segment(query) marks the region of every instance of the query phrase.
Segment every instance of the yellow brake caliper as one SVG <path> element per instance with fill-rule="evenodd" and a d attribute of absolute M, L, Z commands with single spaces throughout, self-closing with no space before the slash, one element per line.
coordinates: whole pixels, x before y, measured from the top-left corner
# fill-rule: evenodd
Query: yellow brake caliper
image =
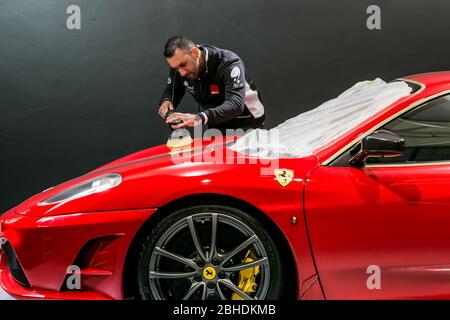
<path fill-rule="evenodd" d="M 247 269 L 241 270 L 239 273 L 239 282 L 238 287 L 244 292 L 248 294 L 255 292 L 257 288 L 256 279 L 257 275 L 260 273 L 260 269 L 259 265 L 254 267 L 251 267 Z M 255 254 L 249 249 L 242 262 L 245 263 L 249 263 L 255 261 L 257 258 Z M 231 299 L 234 300 L 243 300 L 245 299 L 238 294 L 233 292 Z"/>

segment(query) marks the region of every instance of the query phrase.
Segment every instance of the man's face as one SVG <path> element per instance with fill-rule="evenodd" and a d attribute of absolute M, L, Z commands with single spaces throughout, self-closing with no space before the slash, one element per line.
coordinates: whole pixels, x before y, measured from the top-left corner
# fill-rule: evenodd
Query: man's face
<path fill-rule="evenodd" d="M 177 48 L 174 53 L 172 57 L 166 59 L 171 68 L 177 70 L 181 76 L 193 80 L 197 78 L 199 74 L 200 70 L 200 60 L 201 54 L 199 49 L 195 47 L 188 51 L 184 51 Z"/>

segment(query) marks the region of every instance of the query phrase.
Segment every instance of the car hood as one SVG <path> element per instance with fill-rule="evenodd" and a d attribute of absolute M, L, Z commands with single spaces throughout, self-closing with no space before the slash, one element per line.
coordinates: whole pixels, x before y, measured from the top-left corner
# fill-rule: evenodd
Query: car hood
<path fill-rule="evenodd" d="M 229 137 L 223 138 L 219 137 L 215 137 L 215 139 L 197 139 L 187 146 L 180 148 L 169 148 L 165 145 L 161 145 L 142 150 L 128 155 L 113 161 L 94 170 L 90 173 L 96 173 L 115 169 L 124 168 L 142 163 L 148 164 L 153 163 L 160 163 L 159 158 L 163 162 L 169 158 L 178 158 L 184 155 L 196 154 L 201 153 L 206 149 L 221 147 L 228 143 L 234 141 L 237 137 Z"/>
<path fill-rule="evenodd" d="M 194 140 L 192 144 L 182 149 L 172 150 L 163 145 L 157 146 L 134 153 L 109 163 L 83 175 L 48 189 L 30 198 L 11 210 L 15 213 L 32 216 L 47 216 L 87 212 L 132 209 L 153 208 L 163 205 L 174 198 L 181 197 L 188 192 L 205 192 L 200 189 L 200 185 L 206 180 L 216 182 L 209 186 L 208 191 L 215 191 L 219 193 L 237 182 L 232 177 L 257 183 L 260 178 L 262 165 L 248 155 L 236 152 L 227 146 L 237 137 L 228 137 L 224 139 L 216 137 L 212 139 Z M 40 203 L 46 199 L 85 181 L 108 173 L 119 173 L 122 177 L 122 183 L 118 187 L 63 203 L 44 205 Z M 294 167 L 301 168 L 297 174 L 303 179 L 310 170 L 318 164 L 317 158 L 313 157 L 298 159 L 279 159 L 281 164 L 287 167 Z M 273 169 L 266 180 L 273 182 Z M 269 169 L 273 165 L 265 161 L 264 165 Z M 257 164 L 245 166 L 246 163 Z M 251 184 L 246 188 L 252 188 Z"/>

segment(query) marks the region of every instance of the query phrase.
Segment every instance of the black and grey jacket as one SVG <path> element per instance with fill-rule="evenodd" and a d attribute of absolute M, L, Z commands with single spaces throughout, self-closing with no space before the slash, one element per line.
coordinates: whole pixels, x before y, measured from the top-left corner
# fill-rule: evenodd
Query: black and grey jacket
<path fill-rule="evenodd" d="M 209 127 L 217 127 L 236 128 L 256 124 L 260 124 L 264 119 L 264 109 L 255 86 L 245 73 L 245 65 L 238 55 L 231 51 L 222 49 L 208 45 L 199 45 L 199 47 L 205 55 L 206 67 L 203 73 L 196 80 L 191 80 L 183 77 L 175 70 L 171 69 L 165 90 L 160 101 L 160 105 L 165 100 L 170 100 L 176 108 L 187 90 L 204 110 L 199 114 Z"/>

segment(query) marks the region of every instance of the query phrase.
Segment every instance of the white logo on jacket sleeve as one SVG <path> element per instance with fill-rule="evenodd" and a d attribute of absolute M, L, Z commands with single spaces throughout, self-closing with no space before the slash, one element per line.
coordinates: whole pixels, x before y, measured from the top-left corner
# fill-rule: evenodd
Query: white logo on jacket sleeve
<path fill-rule="evenodd" d="M 231 70 L 230 77 L 233 78 L 233 88 L 236 88 L 243 87 L 243 82 L 242 84 L 239 78 L 241 73 L 239 67 L 235 67 Z"/>
<path fill-rule="evenodd" d="M 172 81 L 170 77 L 168 77 L 167 84 L 169 84 L 170 85 Z"/>
<path fill-rule="evenodd" d="M 238 78 L 240 75 L 240 69 L 238 67 L 234 67 L 231 71 L 230 75 L 232 79 L 233 78 Z"/>

